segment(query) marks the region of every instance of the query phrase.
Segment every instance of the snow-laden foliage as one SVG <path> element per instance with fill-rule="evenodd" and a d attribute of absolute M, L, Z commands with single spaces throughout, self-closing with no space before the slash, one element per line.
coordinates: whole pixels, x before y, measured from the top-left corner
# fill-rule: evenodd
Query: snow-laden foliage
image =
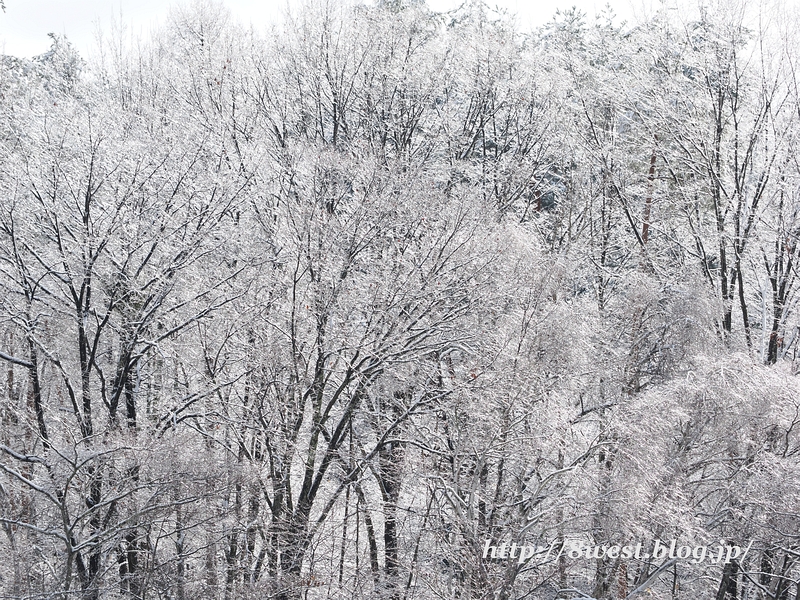
<path fill-rule="evenodd" d="M 205 1 L 173 9 L 171 23 L 132 48 L 117 40 L 88 63 L 59 35 L 48 52 L 32 60 L 3 56 L 0 72 L 0 586 L 2 598 L 221 598 L 547 599 L 562 598 L 787 599 L 800 593 L 798 522 L 800 507 L 797 273 L 800 193 L 796 46 L 790 11 L 726 2 L 661 9 L 639 24 L 620 25 L 609 10 L 593 21 L 572 9 L 531 33 L 479 1 L 440 15 L 418 0 L 369 2 L 310 2 L 263 35 L 237 26 L 220 5 Z M 561 547 L 653 546 L 655 540 L 710 547 L 725 543 L 751 549 L 728 563 L 602 554 L 576 557 Z M 555 548 L 520 561 L 487 553 L 504 543 Z"/>

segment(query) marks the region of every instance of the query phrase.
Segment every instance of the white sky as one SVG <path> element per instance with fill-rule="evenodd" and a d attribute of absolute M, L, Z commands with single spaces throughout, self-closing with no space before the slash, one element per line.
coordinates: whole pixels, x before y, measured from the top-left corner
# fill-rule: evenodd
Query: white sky
<path fill-rule="evenodd" d="M 181 2 L 168 0 L 5 0 L 6 12 L 0 14 L 0 53 L 24 57 L 31 57 L 45 52 L 50 47 L 49 32 L 64 33 L 85 58 L 95 52 L 98 29 L 109 31 L 114 21 L 123 23 L 128 31 L 135 36 L 147 37 L 148 32 L 168 17 L 170 6 Z M 490 5 L 497 5 L 517 14 L 522 28 L 539 25 L 551 19 L 557 8 L 568 8 L 574 5 L 591 16 L 606 4 L 606 0 L 487 0 Z M 288 0 L 223 0 L 235 19 L 246 24 L 252 23 L 257 27 L 275 20 Z M 633 4 L 641 5 L 641 0 L 608 0 L 618 15 L 630 21 L 634 15 Z M 449 10 L 459 5 L 463 0 L 428 0 L 428 5 L 435 10 Z"/>

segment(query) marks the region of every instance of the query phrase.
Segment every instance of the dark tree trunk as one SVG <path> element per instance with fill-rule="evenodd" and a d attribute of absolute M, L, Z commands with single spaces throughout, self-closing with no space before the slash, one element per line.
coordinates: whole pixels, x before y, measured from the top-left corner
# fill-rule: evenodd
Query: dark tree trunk
<path fill-rule="evenodd" d="M 737 581 L 738 577 L 739 565 L 734 562 L 724 565 L 723 573 L 718 591 L 714 600 L 738 600 L 738 585 Z"/>
<path fill-rule="evenodd" d="M 384 520 L 385 576 L 385 586 L 387 590 L 387 597 L 391 600 L 398 600 L 401 592 L 401 586 L 399 578 L 399 548 L 397 514 L 397 506 L 400 492 L 404 451 L 402 444 L 396 442 L 387 444 L 380 450 L 379 459 L 381 479 L 381 490 L 383 501 Z"/>

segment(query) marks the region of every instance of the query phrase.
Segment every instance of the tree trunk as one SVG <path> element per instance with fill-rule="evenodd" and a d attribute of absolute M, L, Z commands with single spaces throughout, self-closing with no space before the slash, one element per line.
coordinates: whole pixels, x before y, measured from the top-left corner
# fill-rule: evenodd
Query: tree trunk
<path fill-rule="evenodd" d="M 738 600 L 738 585 L 737 581 L 738 577 L 739 566 L 736 562 L 732 562 L 725 565 L 723 569 L 723 573 L 718 591 L 714 600 Z"/>

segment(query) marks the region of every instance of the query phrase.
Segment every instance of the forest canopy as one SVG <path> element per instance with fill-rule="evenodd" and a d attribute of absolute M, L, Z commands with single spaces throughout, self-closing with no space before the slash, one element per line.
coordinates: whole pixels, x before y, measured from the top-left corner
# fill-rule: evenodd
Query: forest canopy
<path fill-rule="evenodd" d="M 785 6 L 733 0 L 666 5 L 636 23 L 621 23 L 608 8 L 595 18 L 572 9 L 532 32 L 478 0 L 447 13 L 432 12 L 422 1 L 307 2 L 264 33 L 239 26 L 219 3 L 203 0 L 173 8 L 169 23 L 138 44 L 111 39 L 94 58 L 81 57 L 65 37 L 53 34 L 51 50 L 33 59 L 0 57 L 0 597 L 11 599 L 456 599 L 800 599 L 800 391 L 798 261 L 800 257 L 800 112 L 798 15 Z M 488 545 L 652 545 L 655 540 L 711 547 L 724 542 L 751 549 L 725 564 L 627 556 L 531 555 L 526 562 L 487 557 Z"/>

